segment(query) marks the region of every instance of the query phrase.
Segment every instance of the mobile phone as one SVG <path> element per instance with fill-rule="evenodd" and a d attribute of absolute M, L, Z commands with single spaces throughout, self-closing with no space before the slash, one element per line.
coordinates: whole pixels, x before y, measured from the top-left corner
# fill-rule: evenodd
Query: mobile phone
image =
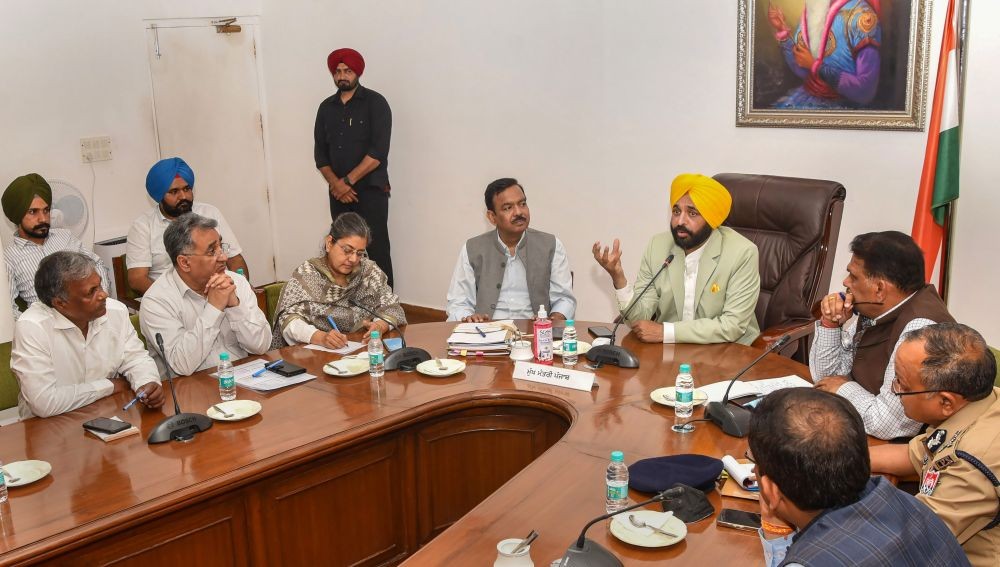
<path fill-rule="evenodd" d="M 113 434 L 123 431 L 133 426 L 130 423 L 103 417 L 101 417 L 82 423 L 85 429 L 106 434 Z"/>
<path fill-rule="evenodd" d="M 305 372 L 305 368 L 292 364 L 283 361 L 281 364 L 275 367 L 271 367 L 269 370 L 283 376 L 288 377 L 296 376 Z"/>
<path fill-rule="evenodd" d="M 759 396 L 745 403 L 741 404 L 744 408 L 751 410 L 755 410 L 758 404 L 763 400 L 764 396 Z"/>
<path fill-rule="evenodd" d="M 386 338 L 382 340 L 385 347 L 388 352 L 392 352 L 402 347 L 402 338 Z"/>
<path fill-rule="evenodd" d="M 603 338 L 612 339 L 613 337 L 611 330 L 606 327 L 600 326 L 592 326 L 588 328 L 588 333 L 592 336 L 596 338 Z"/>
<path fill-rule="evenodd" d="M 741 530 L 754 531 L 758 530 L 761 526 L 761 514 L 733 509 L 723 508 L 717 518 L 717 524 L 723 526 Z"/>

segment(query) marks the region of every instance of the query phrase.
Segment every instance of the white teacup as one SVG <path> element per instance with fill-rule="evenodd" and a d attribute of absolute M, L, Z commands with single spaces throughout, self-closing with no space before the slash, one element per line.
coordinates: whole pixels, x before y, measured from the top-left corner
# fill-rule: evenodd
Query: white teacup
<path fill-rule="evenodd" d="M 510 359 L 518 361 L 528 361 L 534 358 L 530 341 L 514 341 L 511 345 Z"/>

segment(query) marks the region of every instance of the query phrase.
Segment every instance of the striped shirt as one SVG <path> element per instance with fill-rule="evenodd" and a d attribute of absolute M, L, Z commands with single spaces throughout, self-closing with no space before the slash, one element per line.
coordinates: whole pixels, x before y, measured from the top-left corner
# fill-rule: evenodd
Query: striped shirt
<path fill-rule="evenodd" d="M 15 300 L 19 297 L 29 306 L 38 300 L 34 284 L 34 278 L 41 260 L 52 253 L 64 250 L 80 252 L 92 258 L 95 262 L 105 290 L 110 290 L 106 268 L 102 261 L 93 251 L 84 248 L 83 244 L 66 229 L 52 228 L 43 244 L 39 245 L 21 237 L 16 231 L 11 243 L 5 248 L 5 259 L 15 321 L 21 313 Z"/>

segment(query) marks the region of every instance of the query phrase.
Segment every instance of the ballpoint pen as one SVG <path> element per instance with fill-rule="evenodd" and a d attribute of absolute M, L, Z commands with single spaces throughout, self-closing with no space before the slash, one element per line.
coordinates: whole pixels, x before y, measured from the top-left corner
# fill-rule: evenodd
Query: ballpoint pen
<path fill-rule="evenodd" d="M 144 399 L 145 397 L 144 393 L 138 393 L 134 398 L 123 407 L 123 411 L 127 411 L 137 402 L 141 399 Z"/>
<path fill-rule="evenodd" d="M 480 334 L 482 338 L 486 338 L 486 335 L 484 331 L 477 325 L 478 326 L 475 326 L 476 331 Z"/>
<path fill-rule="evenodd" d="M 332 328 L 332 330 L 338 331 L 339 333 L 339 329 L 332 315 L 327 315 L 327 319 L 330 324 Z"/>
<path fill-rule="evenodd" d="M 259 370 L 254 372 L 250 377 L 258 377 L 262 375 L 267 371 L 283 363 L 283 359 L 280 359 L 273 362 L 267 364 Z"/>

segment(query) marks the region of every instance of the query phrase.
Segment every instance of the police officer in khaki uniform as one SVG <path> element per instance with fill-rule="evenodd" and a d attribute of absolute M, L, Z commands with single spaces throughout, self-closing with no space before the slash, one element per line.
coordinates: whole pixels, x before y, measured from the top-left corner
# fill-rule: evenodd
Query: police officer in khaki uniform
<path fill-rule="evenodd" d="M 1000 396 L 1000 389 L 993 386 L 996 375 L 996 360 L 980 334 L 967 326 L 955 323 L 943 323 L 928 326 L 908 334 L 896 354 L 896 376 L 892 386 L 893 392 L 900 397 L 907 416 L 916 421 L 929 424 L 927 432 L 911 440 L 908 447 L 900 445 L 884 445 L 871 448 L 872 472 L 890 473 L 903 478 L 919 474 L 920 482 L 918 498 L 935 512 L 956 536 L 973 566 L 997 566 L 1000 555 Z"/>

